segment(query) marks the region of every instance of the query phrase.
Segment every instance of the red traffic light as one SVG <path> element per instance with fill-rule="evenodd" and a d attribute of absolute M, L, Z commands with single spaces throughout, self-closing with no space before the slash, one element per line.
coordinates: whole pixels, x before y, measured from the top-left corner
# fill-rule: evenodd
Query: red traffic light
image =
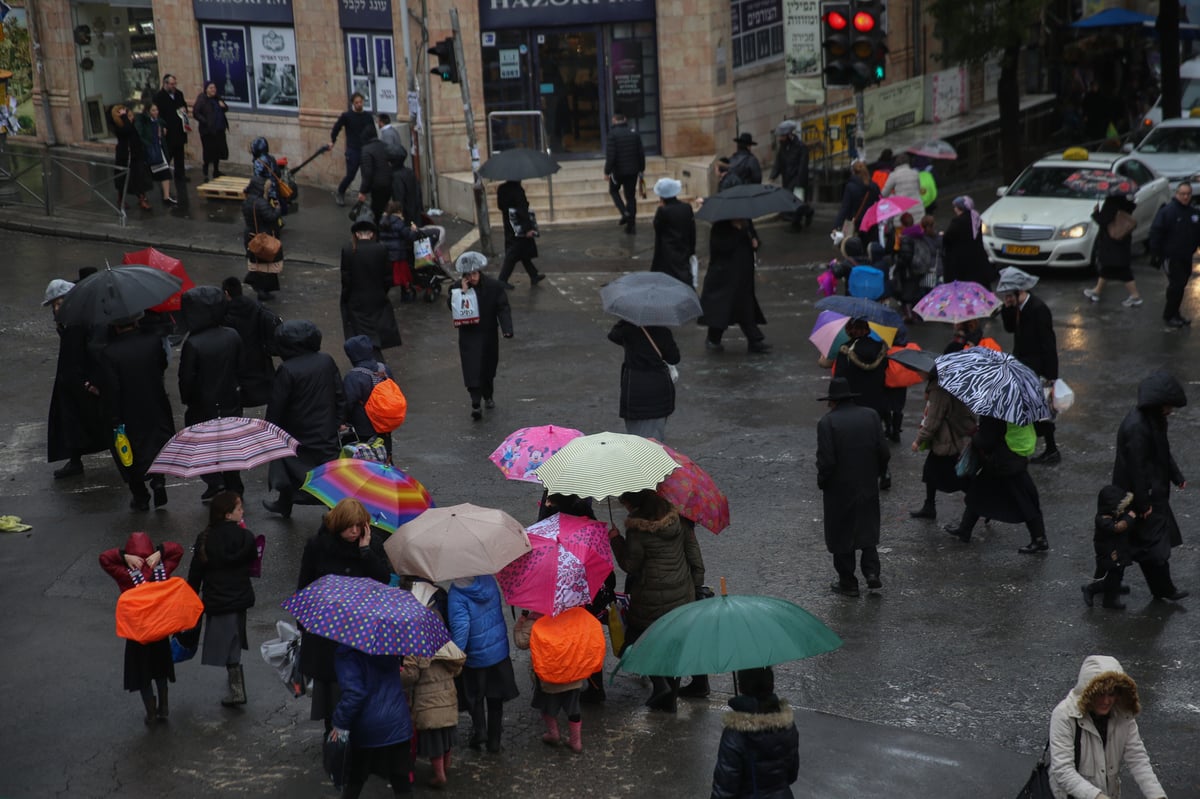
<path fill-rule="evenodd" d="M 853 19 L 853 26 L 855 30 L 861 33 L 866 33 L 870 32 L 876 28 L 876 19 L 874 15 L 869 13 L 860 11 L 854 14 Z"/>
<path fill-rule="evenodd" d="M 844 31 L 848 26 L 848 21 L 845 15 L 837 11 L 829 11 L 825 17 L 826 26 L 835 31 Z"/>

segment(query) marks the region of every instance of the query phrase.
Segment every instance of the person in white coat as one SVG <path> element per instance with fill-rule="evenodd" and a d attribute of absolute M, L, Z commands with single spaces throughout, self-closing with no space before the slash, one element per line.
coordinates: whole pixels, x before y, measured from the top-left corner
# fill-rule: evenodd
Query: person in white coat
<path fill-rule="evenodd" d="M 889 175 L 881 190 L 882 197 L 899 196 L 905 197 L 915 200 L 917 204 L 907 209 L 912 215 L 914 220 L 920 220 L 926 213 L 921 199 L 920 180 L 920 174 L 910 166 L 908 155 L 903 153 L 896 157 L 896 166 Z"/>
<path fill-rule="evenodd" d="M 1108 656 L 1092 655 L 1083 660 L 1076 685 L 1052 712 L 1049 735 L 1051 788 L 1056 799 L 1117 799 L 1121 797 L 1120 771 L 1124 764 L 1146 799 L 1166 799 L 1166 794 L 1156 777 L 1139 733 L 1136 717 L 1140 711 L 1137 687 L 1116 659 Z"/>

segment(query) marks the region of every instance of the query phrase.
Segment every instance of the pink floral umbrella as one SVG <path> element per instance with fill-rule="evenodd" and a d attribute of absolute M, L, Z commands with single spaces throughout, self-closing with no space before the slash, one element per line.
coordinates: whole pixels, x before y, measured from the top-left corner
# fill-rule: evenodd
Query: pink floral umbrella
<path fill-rule="evenodd" d="M 978 283 L 967 281 L 954 281 L 936 286 L 931 290 L 914 306 L 913 311 L 922 317 L 925 321 L 944 322 L 954 324 L 973 319 L 983 319 L 988 317 L 1003 304 L 1000 299 L 986 288 Z"/>
<path fill-rule="evenodd" d="M 533 550 L 513 561 L 495 575 L 508 604 L 548 615 L 552 615 L 589 603 L 613 569 L 607 524 L 586 518 L 558 513 L 525 529 Z"/>
<path fill-rule="evenodd" d="M 541 464 L 570 441 L 583 435 L 582 431 L 554 425 L 521 428 L 508 436 L 488 458 L 504 473 L 507 479 L 538 483 L 536 471 Z"/>
<path fill-rule="evenodd" d="M 920 204 L 919 200 L 897 195 L 881 199 L 866 211 L 860 224 L 860 228 L 868 228 L 892 218 L 899 216 L 908 210 Z"/>
<path fill-rule="evenodd" d="M 656 489 L 658 494 L 673 504 L 683 516 L 718 534 L 730 524 L 730 513 L 728 499 L 718 488 L 710 475 L 689 458 L 658 441 L 672 459 L 680 466 L 669 474 Z"/>

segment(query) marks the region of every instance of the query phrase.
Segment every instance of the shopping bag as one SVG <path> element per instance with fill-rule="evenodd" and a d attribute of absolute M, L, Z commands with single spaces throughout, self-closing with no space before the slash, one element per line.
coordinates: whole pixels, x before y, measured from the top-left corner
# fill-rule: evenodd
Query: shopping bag
<path fill-rule="evenodd" d="M 172 662 L 177 663 L 186 662 L 194 657 L 196 653 L 196 648 L 189 648 L 183 645 L 177 635 L 171 637 L 170 642 L 172 657 Z"/>
<path fill-rule="evenodd" d="M 689 256 L 689 266 L 691 274 L 693 288 L 697 290 L 699 289 L 698 275 L 699 267 L 699 262 L 697 256 L 693 254 L 694 255 Z"/>
<path fill-rule="evenodd" d="M 417 239 L 413 244 L 415 268 L 430 267 L 434 265 L 433 245 L 429 238 Z"/>
<path fill-rule="evenodd" d="M 1050 786 L 1049 770 L 1048 743 L 1026 783 L 1018 794 L 1016 799 L 1053 799 L 1054 795 Z"/>
<path fill-rule="evenodd" d="M 1060 413 L 1070 409 L 1074 403 L 1075 399 L 1075 393 L 1063 379 L 1056 379 L 1054 383 L 1053 396 L 1053 410 Z"/>
<path fill-rule="evenodd" d="M 476 324 L 480 322 L 478 299 L 474 289 L 470 288 L 464 290 L 460 288 L 454 288 L 451 292 L 451 308 L 454 327 Z"/>
<path fill-rule="evenodd" d="M 260 262 L 272 262 L 278 257 L 281 247 L 281 241 L 267 232 L 259 232 L 254 235 L 247 244 L 248 251 Z"/>
<path fill-rule="evenodd" d="M 194 627 L 202 615 L 204 608 L 203 603 L 188 583 L 180 577 L 171 577 L 164 581 L 145 582 L 123 592 L 118 599 L 116 610 L 116 635 L 143 644 L 165 639 L 174 634 Z"/>
<path fill-rule="evenodd" d="M 277 638 L 263 642 L 260 646 L 260 653 L 266 663 L 274 668 L 280 679 L 295 698 L 306 694 L 306 681 L 299 669 L 299 656 L 301 641 L 301 634 L 294 626 L 284 621 L 276 621 Z"/>
<path fill-rule="evenodd" d="M 126 433 L 124 424 L 120 424 L 114 430 L 114 446 L 121 464 L 123 467 L 131 467 L 133 462 L 133 457 L 130 442 Z"/>
<path fill-rule="evenodd" d="M 955 473 L 961 479 L 972 477 L 978 473 L 980 467 L 977 454 L 969 441 L 959 456 L 955 466 Z"/>

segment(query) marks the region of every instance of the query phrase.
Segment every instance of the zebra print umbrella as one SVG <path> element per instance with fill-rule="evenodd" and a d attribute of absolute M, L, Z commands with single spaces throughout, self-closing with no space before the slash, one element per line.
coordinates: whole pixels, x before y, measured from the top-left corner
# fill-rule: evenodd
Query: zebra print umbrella
<path fill-rule="evenodd" d="M 1046 400 L 1040 379 L 1034 372 L 1011 355 L 982 347 L 972 347 L 965 350 L 940 356 L 935 363 L 939 385 L 966 405 L 977 415 L 998 418 L 1014 424 L 1023 425 L 1051 417 L 1051 411 Z"/>

